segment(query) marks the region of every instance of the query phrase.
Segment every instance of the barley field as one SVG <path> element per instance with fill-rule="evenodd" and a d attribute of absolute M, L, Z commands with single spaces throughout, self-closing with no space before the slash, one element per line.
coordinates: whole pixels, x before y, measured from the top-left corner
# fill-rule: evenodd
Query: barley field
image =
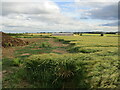
<path fill-rule="evenodd" d="M 97 88 L 119 88 L 120 78 L 119 73 L 118 44 L 118 35 L 110 34 L 109 35 L 105 34 L 104 36 L 100 36 L 99 34 L 83 34 L 82 36 L 78 35 L 68 36 L 55 36 L 49 35 L 27 34 L 24 34 L 20 35 L 10 35 L 11 37 L 18 38 L 22 40 L 30 42 L 28 43 L 30 44 L 23 46 L 16 46 L 5 48 L 3 48 L 3 63 L 2 61 L 3 67 L 3 88 L 62 88 L 60 89 L 67 88 L 90 88 L 88 89 Z M 9 51 L 11 52 L 13 53 L 9 53 Z"/>

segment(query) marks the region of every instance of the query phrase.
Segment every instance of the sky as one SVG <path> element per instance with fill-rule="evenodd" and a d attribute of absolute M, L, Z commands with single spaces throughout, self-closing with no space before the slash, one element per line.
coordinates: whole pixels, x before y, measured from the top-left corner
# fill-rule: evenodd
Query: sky
<path fill-rule="evenodd" d="M 90 32 L 95 31 L 110 32 L 114 32 L 118 31 L 118 1 L 120 0 L 2 0 L 1 6 L 0 4 L 0 9 L 2 12 L 0 15 L 0 25 L 0 30 L 4 32 L 14 33 L 27 32 Z"/>

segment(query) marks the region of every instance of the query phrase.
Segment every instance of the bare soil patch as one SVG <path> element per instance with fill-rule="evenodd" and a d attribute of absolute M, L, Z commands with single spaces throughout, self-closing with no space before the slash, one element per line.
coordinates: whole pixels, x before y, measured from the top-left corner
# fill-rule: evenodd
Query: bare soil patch
<path fill-rule="evenodd" d="M 68 44 L 64 44 L 60 42 L 55 42 L 53 38 L 49 38 L 49 41 L 48 42 L 53 46 L 64 47 L 68 46 Z"/>
<path fill-rule="evenodd" d="M 24 41 L 26 41 L 30 43 L 34 43 L 39 41 L 42 40 L 43 40 L 44 42 L 45 38 L 17 38 L 20 39 Z"/>
<path fill-rule="evenodd" d="M 22 56 L 31 55 L 29 53 L 25 53 L 20 56 Z"/>
<path fill-rule="evenodd" d="M 54 52 L 62 54 L 69 53 L 65 50 L 56 49 L 51 52 Z"/>
<path fill-rule="evenodd" d="M 6 48 L 4 47 L 17 46 L 23 46 L 29 43 L 26 41 L 20 40 L 22 39 L 14 38 L 12 37 L 2 32 L 1 31 L 2 35 L 2 47 Z"/>
<path fill-rule="evenodd" d="M 15 48 L 11 47 L 6 48 L 2 47 L 2 57 L 13 58 L 14 58 L 14 54 Z"/>

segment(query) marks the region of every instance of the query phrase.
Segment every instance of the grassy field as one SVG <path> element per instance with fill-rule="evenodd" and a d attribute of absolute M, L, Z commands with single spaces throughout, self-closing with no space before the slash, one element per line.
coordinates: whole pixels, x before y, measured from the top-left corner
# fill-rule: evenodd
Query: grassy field
<path fill-rule="evenodd" d="M 26 41 L 29 41 L 30 43 L 29 45 L 16 47 L 3 48 L 3 88 L 77 88 L 118 88 L 120 83 L 119 72 L 118 48 L 118 35 L 112 34 L 107 34 L 103 36 L 101 36 L 98 34 L 84 34 L 81 36 L 77 35 L 71 36 L 50 36 L 49 34 L 45 35 L 33 34 L 23 34 L 19 35 L 11 35 L 12 37 L 19 38 Z"/>
<path fill-rule="evenodd" d="M 69 53 L 77 53 L 84 54 L 86 56 L 92 57 L 92 59 L 90 60 L 86 60 L 87 64 L 88 76 L 89 76 L 93 79 L 91 79 L 92 87 L 96 87 L 98 86 L 94 86 L 96 82 L 100 82 L 98 81 L 100 80 L 101 85 L 97 87 L 105 88 L 103 87 L 114 88 L 115 86 L 116 85 L 112 84 L 113 82 L 115 83 L 117 79 L 114 78 L 119 77 L 119 73 L 116 72 L 119 72 L 117 68 L 119 66 L 118 63 L 118 39 L 117 35 L 108 35 L 101 36 L 97 34 L 98 35 L 87 35 L 89 34 L 82 36 L 74 35 L 76 36 L 58 36 L 54 37 L 65 41 L 66 41 L 70 43 L 75 46 L 68 49 Z M 107 81 L 108 79 L 110 80 L 110 79 L 114 81 L 108 81 Z M 109 84 L 108 86 L 107 83 L 108 82 L 109 82 Z M 111 82 L 111 85 L 110 83 Z"/>
<path fill-rule="evenodd" d="M 22 88 L 27 87 L 25 88 L 35 87 L 35 85 L 33 84 L 28 84 L 30 83 L 25 80 L 24 81 L 24 76 L 25 72 L 23 72 L 23 67 L 27 58 L 30 56 L 35 55 L 41 55 L 49 53 L 62 54 L 69 53 L 66 50 L 66 49 L 68 46 L 68 44 L 64 44 L 60 42 L 59 43 L 56 39 L 52 38 L 49 38 L 45 36 L 37 35 L 32 35 L 32 36 L 24 34 L 22 35 L 18 35 L 14 34 L 16 35 L 10 35 L 15 38 L 19 38 L 25 41 L 28 41 L 29 43 L 29 45 L 22 46 L 10 47 L 6 48 L 2 48 L 2 53 L 3 63 L 2 61 L 3 67 L 3 88 Z"/>
<path fill-rule="evenodd" d="M 117 51 L 118 49 L 118 37 L 114 37 L 104 36 L 105 37 L 97 36 L 56 36 L 56 38 L 60 39 L 64 39 L 66 41 L 71 41 L 68 43 L 73 43 L 76 45 L 73 47 L 78 47 L 80 49 L 85 49 L 88 50 L 86 49 L 100 50 L 101 52 L 105 52 L 109 51 L 114 52 L 119 52 Z"/>

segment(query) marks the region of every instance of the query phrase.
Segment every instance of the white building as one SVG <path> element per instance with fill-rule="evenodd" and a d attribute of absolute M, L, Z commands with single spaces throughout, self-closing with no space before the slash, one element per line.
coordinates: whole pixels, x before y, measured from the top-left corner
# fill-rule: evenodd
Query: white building
<path fill-rule="evenodd" d="M 73 33 L 52 33 L 52 36 L 73 36 Z"/>

